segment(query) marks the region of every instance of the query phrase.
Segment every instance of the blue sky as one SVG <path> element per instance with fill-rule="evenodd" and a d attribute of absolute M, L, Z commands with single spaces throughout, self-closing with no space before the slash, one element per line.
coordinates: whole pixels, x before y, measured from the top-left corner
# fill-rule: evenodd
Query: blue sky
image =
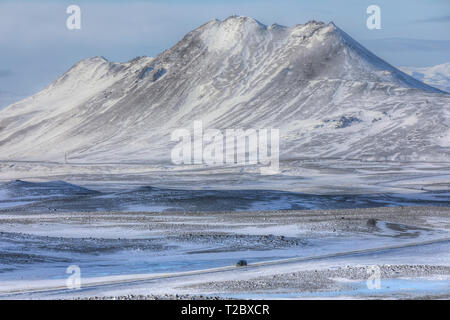
<path fill-rule="evenodd" d="M 313 1 L 291 0 L 229 0 L 223 1 L 205 0 L 183 1 L 179 0 L 167 1 L 121 1 L 117 0 L 61 1 L 16 1 L 0 1 L 0 96 L 10 96 L 12 100 L 32 94 L 46 86 L 76 62 L 86 57 L 102 55 L 113 61 L 126 61 L 140 55 L 156 56 L 160 52 L 172 46 L 188 32 L 207 21 L 215 18 L 222 19 L 233 14 L 250 16 L 266 24 L 277 23 L 288 26 L 306 22 L 310 20 L 333 21 L 342 29 L 382 58 L 396 66 L 429 66 L 450 61 L 450 0 L 398 0 L 394 1 L 376 0 L 317 0 Z M 71 3 L 81 7 L 82 30 L 67 30 L 66 25 L 66 9 Z M 369 30 L 366 26 L 366 7 L 376 3 L 381 9 L 381 30 Z M 7 99 L 0 100 L 0 108 L 4 104 Z"/>

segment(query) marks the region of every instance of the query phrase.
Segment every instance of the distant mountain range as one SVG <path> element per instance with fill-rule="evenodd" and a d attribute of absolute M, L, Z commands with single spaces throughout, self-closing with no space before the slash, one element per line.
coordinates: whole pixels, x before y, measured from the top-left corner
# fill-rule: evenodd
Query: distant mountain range
<path fill-rule="evenodd" d="M 450 95 L 409 76 L 371 53 L 334 24 L 313 21 L 291 27 L 276 25 L 266 26 L 251 18 L 232 16 L 222 21 L 213 20 L 188 33 L 181 41 L 155 58 L 139 57 L 125 63 L 115 63 L 99 57 L 82 60 L 42 91 L 0 111 L 0 159 L 64 161 L 67 154 L 70 161 L 91 162 L 141 162 L 170 163 L 170 151 L 174 144 L 170 139 L 171 132 L 178 127 L 192 128 L 193 120 L 202 120 L 205 128 L 280 128 L 280 150 L 282 159 L 332 157 L 371 160 L 403 160 L 450 161 Z"/>
<path fill-rule="evenodd" d="M 415 67 L 401 67 L 400 69 L 404 72 L 408 74 L 417 79 L 442 90 L 450 93 L 450 62 L 430 67 L 417 68 Z"/>

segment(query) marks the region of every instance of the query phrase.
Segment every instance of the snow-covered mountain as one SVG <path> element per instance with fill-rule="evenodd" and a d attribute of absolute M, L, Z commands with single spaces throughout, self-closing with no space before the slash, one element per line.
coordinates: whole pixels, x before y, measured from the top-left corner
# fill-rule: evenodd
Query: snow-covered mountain
<path fill-rule="evenodd" d="M 5 107 L 17 101 L 21 100 L 26 96 L 24 95 L 17 94 L 13 92 L 0 90 L 0 110 Z"/>
<path fill-rule="evenodd" d="M 47 88 L 33 96 L 9 106 L 0 112 L 0 159 L 64 161 L 66 153 L 71 161 L 100 162 L 141 161 L 162 163 L 170 161 L 170 151 L 174 144 L 170 140 L 171 131 L 181 127 L 192 128 L 193 120 L 202 120 L 204 128 L 280 128 L 280 150 L 282 159 L 313 157 L 335 157 L 365 159 L 401 159 L 434 161 L 450 159 L 450 96 L 411 77 L 375 56 L 332 23 L 311 22 L 291 27 L 276 25 L 266 26 L 251 18 L 232 16 L 223 21 L 213 20 L 188 33 L 181 41 L 155 58 L 141 57 L 125 63 L 114 63 L 100 57 L 90 58 L 79 62 Z"/>
<path fill-rule="evenodd" d="M 419 80 L 424 82 L 435 87 L 450 93 L 450 62 L 430 67 L 417 68 L 415 67 L 401 67 L 400 69 L 404 72 Z"/>

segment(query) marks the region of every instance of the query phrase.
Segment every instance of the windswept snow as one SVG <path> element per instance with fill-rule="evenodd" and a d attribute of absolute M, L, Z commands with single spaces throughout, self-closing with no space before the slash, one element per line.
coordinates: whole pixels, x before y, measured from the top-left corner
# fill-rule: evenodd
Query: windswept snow
<path fill-rule="evenodd" d="M 127 162 L 168 163 L 174 142 L 170 141 L 171 133 L 178 128 L 192 129 L 193 120 L 202 120 L 205 129 L 250 128 L 280 128 L 280 150 L 282 159 L 329 157 L 372 160 L 450 161 L 450 150 L 446 140 L 449 134 L 450 96 L 407 75 L 377 57 L 332 23 L 326 24 L 314 21 L 290 27 L 276 25 L 266 26 L 251 18 L 232 16 L 223 21 L 213 20 L 188 33 L 181 41 L 155 58 L 140 57 L 126 63 L 113 63 L 101 57 L 82 60 L 43 91 L 0 111 L 0 152 L 2 160 L 21 160 L 91 162 Z"/>
<path fill-rule="evenodd" d="M 101 296 L 105 295 L 187 293 L 249 297 L 269 298 L 280 293 L 282 298 L 321 295 L 343 297 L 350 292 L 353 297 L 369 294 L 387 298 L 399 297 L 397 279 L 408 277 L 413 281 L 421 280 L 423 284 L 411 283 L 411 295 L 420 297 L 431 292 L 445 297 L 449 276 L 448 208 L 423 208 L 386 208 L 343 210 L 275 212 L 221 213 L 164 214 L 146 213 L 57 213 L 46 215 L 29 213 L 0 216 L 0 296 L 8 298 L 68 298 L 76 296 Z M 361 292 L 365 287 L 359 286 L 352 292 L 350 284 L 357 285 L 369 277 L 366 268 L 372 265 L 381 265 L 383 290 L 390 285 L 395 287 L 385 291 Z M 82 290 L 65 290 L 65 281 L 69 276 L 66 271 L 69 265 L 78 265 L 81 271 Z M 239 259 L 258 264 L 248 268 L 233 268 Z M 107 283 L 124 279 L 122 284 L 88 286 L 97 283 Z M 23 294 L 11 295 L 16 290 L 24 290 Z M 276 260 L 296 258 L 288 263 Z M 434 281 L 439 274 L 443 283 Z M 210 268 L 223 267 L 211 273 Z M 268 261 L 272 261 L 272 265 L 260 265 Z M 26 292 L 38 289 L 42 292 Z M 332 255 L 327 260 L 323 255 Z"/>

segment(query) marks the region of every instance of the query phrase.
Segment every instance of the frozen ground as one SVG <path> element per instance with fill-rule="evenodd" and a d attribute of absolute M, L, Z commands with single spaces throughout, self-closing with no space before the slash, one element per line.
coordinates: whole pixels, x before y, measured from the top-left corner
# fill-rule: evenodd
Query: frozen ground
<path fill-rule="evenodd" d="M 130 212 L 145 211 L 229 211 L 353 208 L 360 207 L 428 205 L 450 206 L 450 165 L 446 163 L 394 162 L 364 162 L 353 160 L 305 159 L 293 161 L 283 161 L 278 175 L 262 176 L 257 167 L 249 166 L 227 168 L 168 166 L 142 164 L 68 164 L 41 162 L 0 162 L 0 209 L 19 212 L 24 209 L 35 212 L 70 211 L 126 211 Z M 32 184 L 28 182 L 46 182 L 38 184 Z"/>
<path fill-rule="evenodd" d="M 443 163 L 415 163 L 339 161 L 323 159 L 319 161 L 303 160 L 282 163 L 280 175 L 260 176 L 258 168 L 182 168 L 132 164 L 74 164 L 11 162 L 0 163 L 0 275 L 0 293 L 3 298 L 178 298 L 218 297 L 225 298 L 449 298 L 450 165 Z M 67 268 L 72 264 L 81 268 L 82 289 L 66 290 Z M 381 289 L 371 290 L 366 285 L 368 266 L 380 266 Z M 245 259 L 249 265 L 243 268 L 234 267 L 238 259 Z"/>
<path fill-rule="evenodd" d="M 136 295 L 161 298 L 167 295 L 183 294 L 235 298 L 377 297 L 393 298 L 410 297 L 447 297 L 450 287 L 450 272 L 449 207 L 397 207 L 347 210 L 261 212 L 133 213 L 108 212 L 100 213 L 18 213 L 2 214 L 0 220 L 0 291 L 5 298 L 71 298 L 114 297 Z M 66 269 L 70 264 L 81 267 L 82 285 L 81 290 L 65 290 Z M 382 287 L 378 290 L 368 290 L 365 284 L 368 277 L 367 266 L 380 265 Z M 260 264 L 294 257 L 306 257 L 304 261 Z M 249 266 L 240 269 L 233 266 L 240 259 L 248 260 Z M 342 256 L 322 257 L 341 252 L 353 252 Z M 370 252 L 354 252 L 371 248 L 383 249 Z M 444 239 L 433 243 L 423 243 L 435 239 Z M 198 270 L 204 270 L 197 274 L 188 274 Z M 212 272 L 206 269 L 220 268 Z"/>

